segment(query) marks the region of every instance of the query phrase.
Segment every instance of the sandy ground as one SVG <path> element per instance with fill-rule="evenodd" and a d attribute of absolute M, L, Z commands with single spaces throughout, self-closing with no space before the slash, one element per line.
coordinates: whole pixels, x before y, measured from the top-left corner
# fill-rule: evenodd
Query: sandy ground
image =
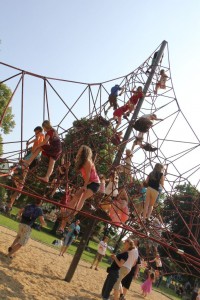
<path fill-rule="evenodd" d="M 28 244 L 20 250 L 12 260 L 6 257 L 7 250 L 16 235 L 16 233 L 10 230 L 0 227 L 0 300 L 7 299 L 17 299 L 24 300 L 28 299 L 35 300 L 74 300 L 101 299 L 100 295 L 102 286 L 106 276 L 106 272 L 103 268 L 98 271 L 91 270 L 88 263 L 81 260 L 72 280 L 70 283 L 65 282 L 64 278 L 73 256 L 67 254 L 63 257 L 59 257 L 57 249 L 52 248 L 35 241 L 29 240 Z M 127 296 L 127 300 L 136 299 L 143 299 L 140 294 L 140 285 L 134 282 Z M 170 299 L 154 291 L 146 298 L 154 300 L 165 300 Z"/>

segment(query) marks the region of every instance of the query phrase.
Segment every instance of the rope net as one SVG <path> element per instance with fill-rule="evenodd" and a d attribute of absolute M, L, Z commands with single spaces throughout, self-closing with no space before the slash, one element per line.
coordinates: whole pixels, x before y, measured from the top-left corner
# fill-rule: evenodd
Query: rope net
<path fill-rule="evenodd" d="M 163 262 L 165 274 L 178 273 L 200 276 L 200 249 L 199 245 L 200 233 L 200 198 L 198 190 L 200 182 L 200 165 L 195 158 L 199 155 L 199 139 L 181 110 L 174 91 L 170 67 L 168 46 L 165 50 L 164 55 L 158 64 L 138 117 L 151 114 L 156 114 L 157 118 L 146 132 L 140 133 L 134 129 L 134 123 L 129 139 L 122 142 L 126 144 L 126 151 L 132 149 L 128 170 L 126 165 L 127 153 L 123 153 L 119 166 L 113 166 L 113 162 L 120 148 L 123 136 L 130 123 L 130 115 L 123 118 L 120 124 L 113 120 L 113 107 L 109 108 L 109 101 L 110 89 L 117 84 L 124 89 L 122 95 L 117 97 L 118 107 L 124 106 L 132 95 L 132 90 L 145 85 L 154 62 L 159 47 L 138 68 L 124 76 L 99 83 L 87 83 L 48 77 L 32 73 L 9 65 L 4 63 L 0 63 L 1 75 L 1 83 L 9 86 L 13 92 L 11 97 L 1 117 L 1 124 L 5 116 L 7 109 L 12 102 L 16 123 L 16 127 L 9 136 L 3 136 L 4 153 L 1 159 L 0 172 L 0 186 L 10 189 L 16 197 L 25 194 L 33 198 L 41 198 L 50 206 L 57 206 L 64 211 L 70 195 L 82 185 L 81 177 L 74 172 L 74 159 L 79 148 L 83 143 L 91 147 L 95 158 L 95 164 L 99 173 L 119 184 L 119 194 L 124 193 L 123 201 L 118 197 L 113 197 L 113 191 L 109 194 L 104 196 L 99 192 L 93 197 L 87 200 L 83 210 L 79 212 L 85 216 L 116 226 L 140 238 L 147 251 L 143 254 L 148 260 L 155 256 L 155 252 L 159 251 Z M 61 138 L 63 151 L 61 159 L 57 161 L 49 183 L 44 183 L 37 178 L 43 176 L 48 166 L 48 159 L 42 156 L 31 166 L 23 178 L 20 173 L 19 162 L 27 152 L 26 144 L 30 137 L 30 131 L 40 124 L 35 124 L 35 116 L 42 121 L 48 119 L 53 123 Z M 164 190 L 162 190 L 154 208 L 151 219 L 147 223 L 142 220 L 142 212 L 144 207 L 145 193 L 143 182 L 156 163 L 162 163 L 167 167 Z M 159 86 L 161 70 L 166 74 L 167 78 L 165 86 Z M 59 168 L 67 162 L 71 163 L 62 173 Z M 63 195 L 57 200 L 58 193 Z"/>

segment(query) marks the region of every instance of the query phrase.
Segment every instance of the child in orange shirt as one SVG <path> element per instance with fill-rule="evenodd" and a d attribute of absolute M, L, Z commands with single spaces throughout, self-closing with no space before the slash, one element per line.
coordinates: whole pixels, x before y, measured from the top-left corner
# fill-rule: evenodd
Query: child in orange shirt
<path fill-rule="evenodd" d="M 42 134 L 43 130 L 42 127 L 38 126 L 34 129 L 35 134 L 35 138 L 31 140 L 28 142 L 27 143 L 27 147 L 31 144 L 33 143 L 33 148 L 32 146 L 31 151 L 30 153 L 26 155 L 24 159 L 26 160 L 30 159 L 30 158 L 35 151 L 36 147 L 41 144 L 44 140 L 45 137 L 43 133 Z"/>

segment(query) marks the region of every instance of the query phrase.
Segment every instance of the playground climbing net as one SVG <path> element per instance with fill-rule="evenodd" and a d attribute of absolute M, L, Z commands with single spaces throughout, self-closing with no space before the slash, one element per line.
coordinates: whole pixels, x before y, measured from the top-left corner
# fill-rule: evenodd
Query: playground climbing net
<path fill-rule="evenodd" d="M 1 159 L 0 172 L 0 185 L 20 194 L 25 194 L 33 198 L 41 198 L 47 203 L 61 207 L 65 207 L 68 202 L 58 202 L 53 195 L 59 192 L 66 198 L 70 190 L 76 190 L 82 183 L 73 170 L 73 162 L 79 147 L 83 144 L 89 145 L 93 151 L 98 172 L 103 174 L 106 178 L 113 176 L 119 177 L 119 185 L 124 188 L 128 197 L 128 204 L 99 194 L 86 202 L 94 209 L 82 210 L 81 214 L 127 230 L 131 234 L 140 238 L 145 246 L 147 259 L 154 256 L 154 251 L 159 251 L 162 257 L 164 272 L 169 274 L 175 272 L 200 276 L 200 249 L 199 245 L 200 233 L 200 197 L 198 191 L 200 178 L 199 173 L 200 165 L 195 158 L 199 156 L 199 139 L 181 110 L 174 91 L 170 66 L 168 46 L 166 48 L 160 61 L 155 65 L 155 58 L 159 50 L 160 46 L 138 68 L 126 75 L 110 80 L 99 83 L 89 83 L 66 80 L 38 75 L 0 62 L 1 74 L 1 85 L 5 84 L 11 88 L 13 92 L 1 117 L 0 125 L 6 115 L 7 108 L 11 105 L 16 108 L 16 129 L 9 136 L 9 142 L 6 135 L 3 142 L 4 152 Z M 30 131 L 40 124 L 35 124 L 36 120 L 41 123 L 46 119 L 50 119 L 58 132 L 62 141 L 63 152 L 62 157 L 63 161 L 70 161 L 71 165 L 62 180 L 57 180 L 57 165 L 61 164 L 61 160 L 57 162 L 49 184 L 45 184 L 39 180 L 37 176 L 43 174 L 47 161 L 43 157 L 32 166 L 23 182 L 20 181 L 20 176 L 16 176 L 16 171 L 19 167 L 19 162 L 24 156 L 26 152 L 26 143 L 31 136 Z M 156 68 L 137 118 L 154 113 L 159 120 L 154 122 L 148 131 L 142 135 L 143 140 L 138 143 L 138 133 L 134 128 L 131 118 L 131 114 L 121 122 L 120 126 L 116 129 L 112 106 L 107 112 L 110 89 L 117 84 L 123 89 L 123 94 L 117 97 L 118 107 L 125 105 L 132 95 L 132 91 L 139 86 L 144 86 L 148 80 L 153 67 Z M 153 211 L 152 217 L 147 224 L 142 219 L 142 214 L 145 198 L 141 191 L 141 185 L 156 163 L 163 163 L 166 167 L 165 186 Z M 130 170 L 130 177 L 125 171 L 125 152 L 121 154 L 120 166 L 113 165 L 114 158 L 119 151 L 122 144 L 132 151 Z M 165 86 L 157 89 L 157 85 L 160 80 L 161 69 L 166 73 L 166 81 Z M 122 139 L 129 125 L 133 126 L 128 140 Z M 0 93 L 0 97 L 5 96 Z"/>

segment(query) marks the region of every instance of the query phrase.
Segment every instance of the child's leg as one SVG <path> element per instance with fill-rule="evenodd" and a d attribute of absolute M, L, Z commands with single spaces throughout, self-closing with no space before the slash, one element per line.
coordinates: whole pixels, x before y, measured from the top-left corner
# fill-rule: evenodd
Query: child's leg
<path fill-rule="evenodd" d="M 99 260 L 97 260 L 95 268 L 97 269 L 97 268 L 99 264 Z"/>
<path fill-rule="evenodd" d="M 8 205 L 9 208 L 13 208 L 12 207 L 16 199 L 20 194 L 20 193 L 16 191 L 16 192 L 13 193 L 10 199 L 10 201 Z"/>
<path fill-rule="evenodd" d="M 23 160 L 21 161 L 25 163 L 25 165 L 28 165 L 29 166 L 32 162 L 39 154 L 42 150 L 42 148 L 38 148 L 31 156 L 28 160 Z"/>
<path fill-rule="evenodd" d="M 60 254 L 58 255 L 62 256 L 65 252 L 67 248 L 68 247 L 64 245 L 61 247 Z"/>
<path fill-rule="evenodd" d="M 149 189 L 147 189 L 145 202 L 144 207 L 143 215 L 143 219 L 146 219 L 148 209 L 150 201 L 150 196 L 151 198 Z"/>
<path fill-rule="evenodd" d="M 62 219 L 61 222 L 59 229 L 60 231 L 64 231 L 64 229 L 66 226 L 67 222 L 67 218 L 66 217 Z"/>
<path fill-rule="evenodd" d="M 128 115 L 134 111 L 135 107 L 135 106 L 131 104 L 127 113 L 125 114 Z"/>
<path fill-rule="evenodd" d="M 153 190 L 151 194 L 151 196 L 150 201 L 148 209 L 147 218 L 149 218 L 151 216 L 155 202 L 159 193 L 160 192 L 158 192 L 155 190 Z"/>
<path fill-rule="evenodd" d="M 96 261 L 96 255 L 91 266 L 91 269 L 93 267 Z"/>
<path fill-rule="evenodd" d="M 18 235 L 17 235 L 15 239 L 10 247 L 11 248 L 13 248 L 17 243 L 18 245 L 18 242 L 20 238 Z"/>
<path fill-rule="evenodd" d="M 156 85 L 154 93 L 157 94 L 157 92 L 160 87 L 160 82 L 157 82 Z"/>
<path fill-rule="evenodd" d="M 15 244 L 13 244 L 15 245 L 10 248 L 12 248 L 8 255 L 11 256 L 19 250 L 22 246 L 21 244 L 17 243 Z"/>
<path fill-rule="evenodd" d="M 80 197 L 76 207 L 77 210 L 81 210 L 84 204 L 85 200 L 89 198 L 94 194 L 92 190 L 88 189 L 82 194 L 82 197 Z"/>
<path fill-rule="evenodd" d="M 116 131 L 119 126 L 120 126 L 122 118 L 121 116 L 117 118 L 118 123 L 117 124 L 115 128 Z"/>
<path fill-rule="evenodd" d="M 104 105 L 104 110 L 105 116 L 109 110 L 110 110 L 111 106 L 110 104 L 109 106 L 106 110 Z"/>
<path fill-rule="evenodd" d="M 55 163 L 55 160 L 51 157 L 50 156 L 49 163 L 46 175 L 44 176 L 46 177 L 37 177 L 46 182 L 50 181 L 49 180 L 49 176 L 50 177 L 53 171 Z"/>

